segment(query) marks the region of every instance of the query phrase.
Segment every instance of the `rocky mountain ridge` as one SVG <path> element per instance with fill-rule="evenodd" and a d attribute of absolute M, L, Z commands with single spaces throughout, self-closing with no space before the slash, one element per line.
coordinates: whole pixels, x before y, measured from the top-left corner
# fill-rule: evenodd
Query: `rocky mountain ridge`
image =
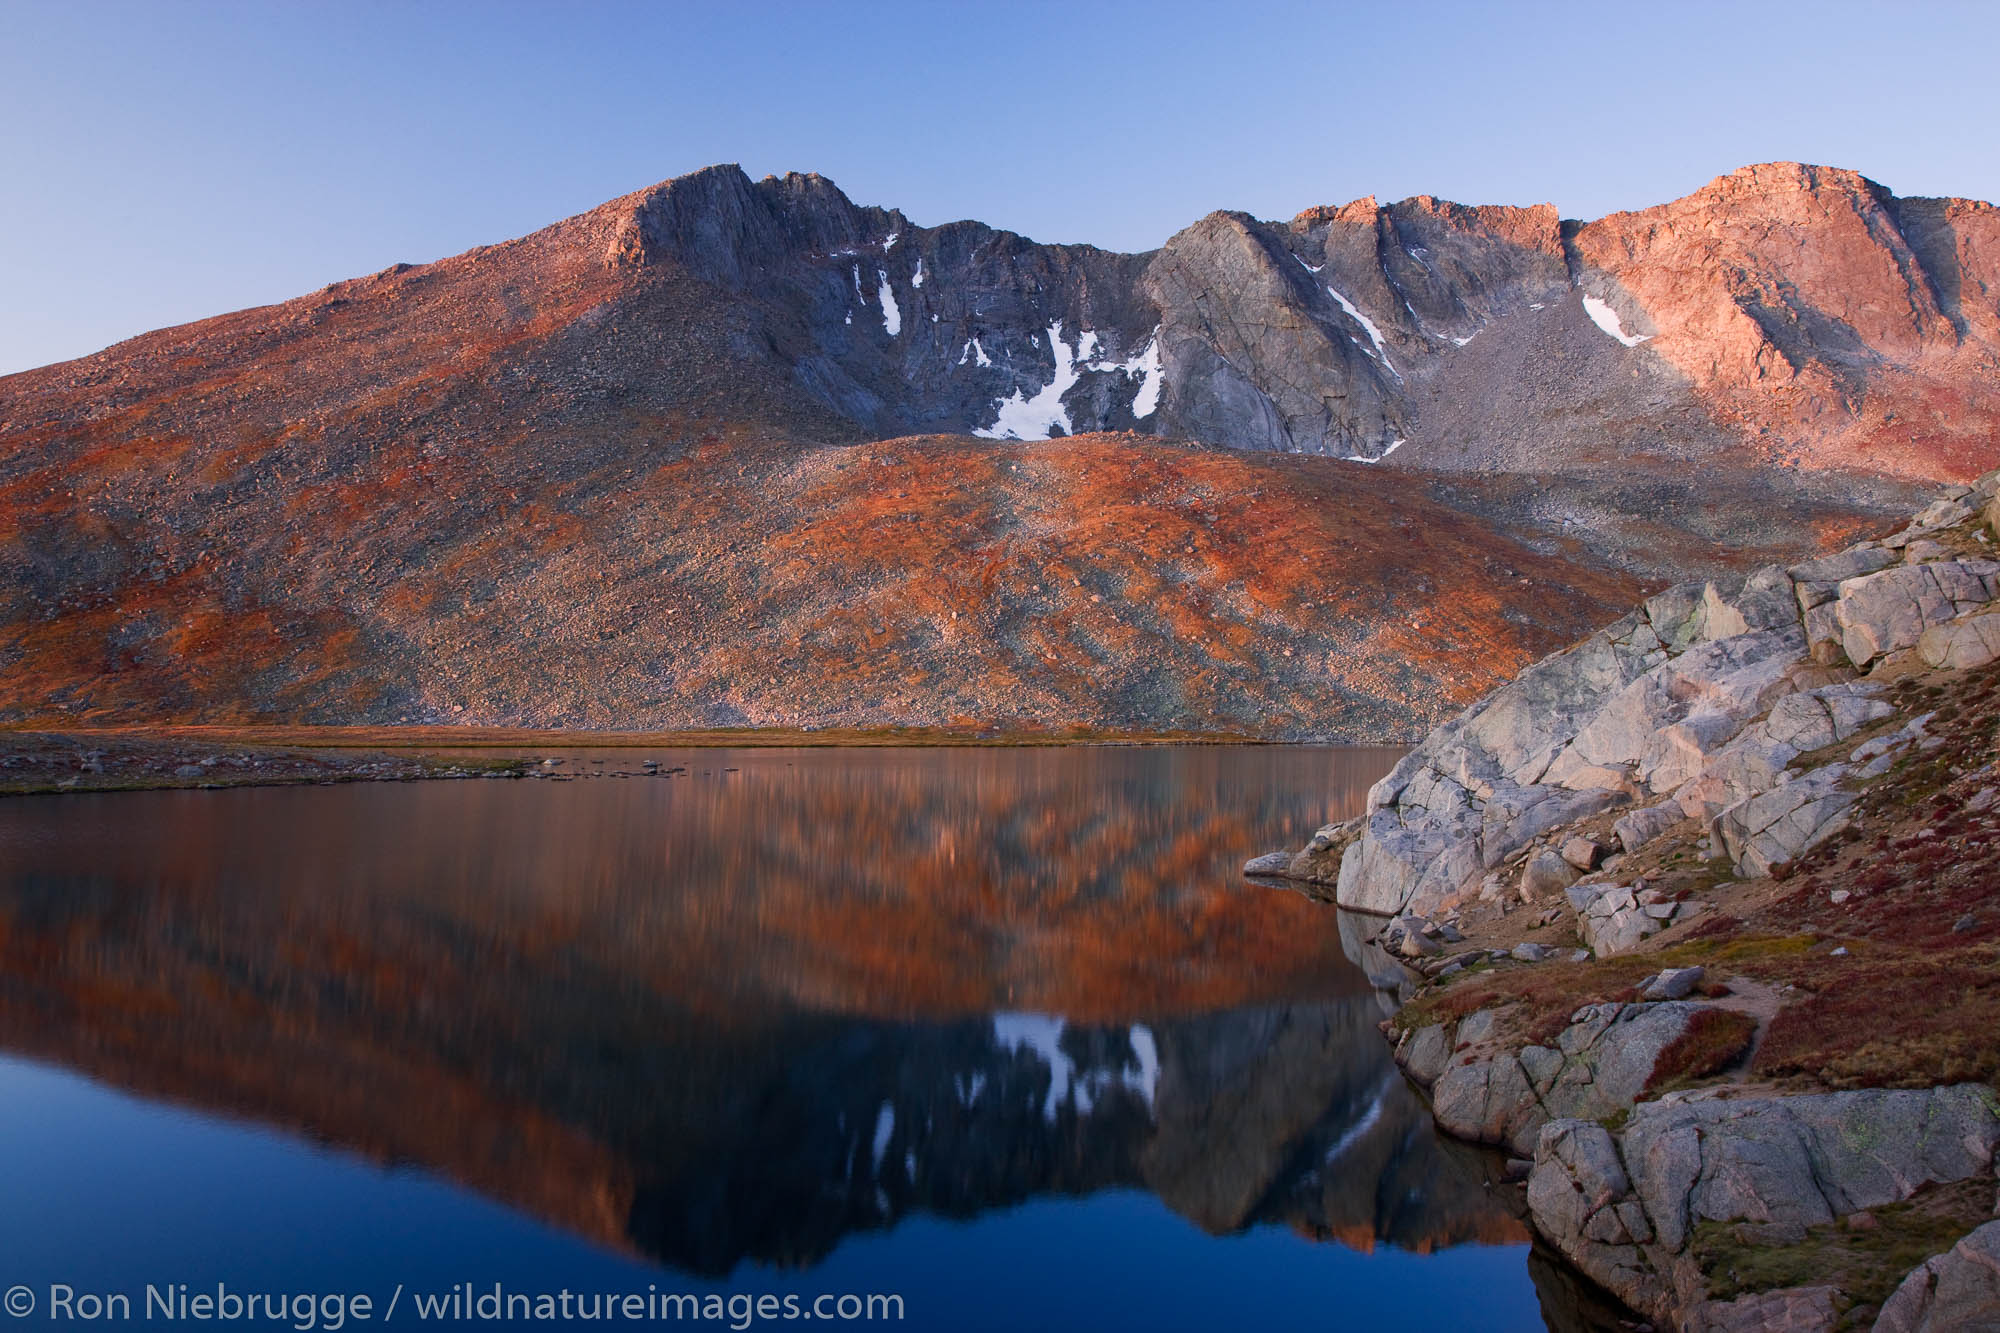
<path fill-rule="evenodd" d="M 296 301 L 143 336 L 78 361 L 0 379 L 0 718 L 21 722 L 409 722 L 640 728 L 797 725 L 1075 726 L 1391 740 L 1413 735 L 1650 583 L 1751 565 L 1850 540 L 1908 505 L 1922 479 L 1968 475 L 1993 462 L 1995 210 L 1969 201 L 1901 200 L 1851 172 L 1783 165 L 1747 169 L 1662 208 L 1578 225 L 1551 210 L 1363 200 L 1277 224 L 1215 213 L 1144 256 L 1039 244 L 971 222 L 923 228 L 894 210 L 856 206 L 825 179 L 712 168 L 630 195 L 516 241 L 345 282 Z"/>

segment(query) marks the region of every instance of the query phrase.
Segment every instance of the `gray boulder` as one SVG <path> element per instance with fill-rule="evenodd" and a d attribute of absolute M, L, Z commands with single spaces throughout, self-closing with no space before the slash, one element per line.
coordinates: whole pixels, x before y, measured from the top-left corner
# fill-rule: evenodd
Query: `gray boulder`
<path fill-rule="evenodd" d="M 1660 904 L 1641 901 L 1640 896 L 1630 886 L 1592 884 L 1573 886 L 1568 892 L 1571 905 L 1577 914 L 1577 929 L 1584 943 L 1601 957 L 1608 957 L 1632 951 L 1648 937 L 1665 928 L 1676 914 L 1671 904 L 1660 912 Z"/>
<path fill-rule="evenodd" d="M 1288 873 L 1294 858 L 1294 854 L 1281 851 L 1252 857 L 1245 862 L 1242 873 L 1247 876 L 1280 877 Z"/>
<path fill-rule="evenodd" d="M 1989 1173 L 2000 1134 L 2000 1114 L 1992 1091 L 1977 1084 L 1925 1090 L 1875 1090 L 1732 1100 L 1695 1095 L 1639 1104 L 1619 1134 L 1580 1119 L 1551 1118 L 1537 1143 L 1527 1199 L 1536 1228 L 1584 1272 L 1657 1323 L 1693 1326 L 1693 1313 L 1707 1304 L 1700 1271 L 1687 1251 L 1695 1226 L 1706 1221 L 1808 1227 L 1905 1200 L 1926 1185 L 1952 1183 Z M 1708 1309 L 1700 1318 L 1722 1318 L 1725 1312 Z"/>
<path fill-rule="evenodd" d="M 1536 901 L 1560 892 L 1576 881 L 1580 872 L 1557 852 L 1546 850 L 1528 859 L 1523 867 L 1520 884 L 1520 895 L 1524 901 Z"/>
<path fill-rule="evenodd" d="M 1686 996 L 1705 979 L 1705 968 L 1698 966 L 1665 969 L 1650 980 L 1642 989 L 1643 998 L 1650 1000 L 1677 1000 Z"/>
<path fill-rule="evenodd" d="M 1533 1148 L 1542 1125 L 1552 1118 L 1600 1119 L 1631 1108 L 1644 1091 L 1661 1052 L 1686 1031 L 1697 1012 L 1710 1006 L 1687 1001 L 1655 1004 L 1599 1004 L 1580 1009 L 1552 1047 L 1534 1047 L 1448 1068 L 1436 1081 L 1433 1091 L 1435 1119 L 1448 1133 L 1472 1141 L 1507 1146 L 1525 1157 Z"/>
<path fill-rule="evenodd" d="M 1840 785 L 1851 771 L 1847 765 L 1835 764 L 1819 768 L 1793 781 L 1742 800 L 1722 811 L 1715 819 L 1715 835 L 1739 876 L 1763 876 L 1780 862 L 1790 862 L 1846 826 L 1849 811 L 1860 798 Z"/>
<path fill-rule="evenodd" d="M 1827 1284 L 1751 1293 L 1726 1302 L 1712 1301 L 1700 1303 L 1690 1311 L 1683 1325 L 1691 1333 L 1832 1333 L 1839 1325 L 1840 1307 L 1836 1299 L 1837 1289 Z"/>
<path fill-rule="evenodd" d="M 1631 812 L 1613 823 L 1613 831 L 1625 853 L 1632 853 L 1678 824 L 1684 817 L 1682 810 L 1673 801 Z"/>
<path fill-rule="evenodd" d="M 1595 868 L 1604 855 L 1605 849 L 1592 839 L 1578 835 L 1565 840 L 1560 849 L 1561 857 L 1580 872 L 1587 872 Z"/>
<path fill-rule="evenodd" d="M 1966 670 L 1982 666 L 2000 657 L 2000 613 L 1989 612 L 1969 616 L 1924 630 L 1917 643 L 1918 655 L 1930 667 Z"/>
<path fill-rule="evenodd" d="M 1886 1301 L 1873 1327 L 1876 1333 L 1989 1333 L 2000 1328 L 2000 1220 L 1976 1228 L 1945 1253 L 1934 1257 L 1913 1271 Z"/>
<path fill-rule="evenodd" d="M 2000 594 L 2000 562 L 1985 560 L 1962 560 L 1898 566 L 1842 583 L 1836 613 L 1846 655 L 1855 665 L 1864 667 L 1883 655 L 1916 645 L 1926 630 L 1989 606 Z"/>

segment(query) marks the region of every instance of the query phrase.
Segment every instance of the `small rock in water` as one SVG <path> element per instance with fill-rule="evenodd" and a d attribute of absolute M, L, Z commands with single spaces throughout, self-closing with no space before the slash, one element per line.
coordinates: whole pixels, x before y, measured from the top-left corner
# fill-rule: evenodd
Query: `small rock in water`
<path fill-rule="evenodd" d="M 1291 860 L 1291 854 L 1281 851 L 1275 851 L 1251 858 L 1244 863 L 1242 873 L 1248 876 L 1273 876 L 1282 875 L 1289 867 Z"/>

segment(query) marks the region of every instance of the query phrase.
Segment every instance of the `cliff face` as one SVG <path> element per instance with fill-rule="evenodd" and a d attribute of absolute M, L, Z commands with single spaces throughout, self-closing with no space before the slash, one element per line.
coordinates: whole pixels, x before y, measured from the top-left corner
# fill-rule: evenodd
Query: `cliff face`
<path fill-rule="evenodd" d="M 824 179 L 712 168 L 606 204 L 520 240 L 336 285 L 296 301 L 151 334 L 85 359 L 0 380 L 0 717 L 622 725 L 1046 723 L 1382 738 L 1411 736 L 1654 580 L 1712 571 L 1848 539 L 1911 500 L 1914 480 L 1970 473 L 1994 460 L 1996 213 L 1981 203 L 1897 199 L 1854 174 L 1786 165 L 1741 171 L 1676 204 L 1579 226 L 1540 209 L 1362 201 L 1275 224 L 1216 213 L 1145 256 L 1039 244 L 971 222 L 919 228 L 896 211 L 856 206 Z M 1118 439 L 1033 444 L 1100 431 Z"/>

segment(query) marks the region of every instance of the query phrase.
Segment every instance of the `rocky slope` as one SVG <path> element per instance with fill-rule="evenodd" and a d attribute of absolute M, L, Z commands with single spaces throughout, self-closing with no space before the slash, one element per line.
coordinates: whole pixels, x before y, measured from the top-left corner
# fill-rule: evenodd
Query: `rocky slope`
<path fill-rule="evenodd" d="M 0 381 L 0 719 L 423 722 L 593 726 L 1049 724 L 1380 737 L 1412 735 L 1657 579 L 1713 572 L 1856 537 L 1933 478 L 1966 476 L 1993 462 L 1996 212 L 1965 200 L 1902 200 L 1850 172 L 1783 165 L 1747 169 L 1661 208 L 1578 225 L 1549 210 L 1362 201 L 1275 223 L 1216 213 L 1144 256 L 1040 244 L 970 222 L 931 227 L 849 201 L 827 180 L 713 168 L 623 198 L 519 240 L 335 285 L 295 301 L 150 334 L 87 358 Z"/>
<path fill-rule="evenodd" d="M 1399 1062 L 1427 1088 L 1442 1127 L 1519 1155 L 1536 1228 L 1589 1276 L 1651 1319 L 1685 1329 L 1970 1329 L 2000 1319 L 1994 1154 L 2000 1138 L 2000 660 L 2000 472 L 1940 496 L 1899 533 L 1802 564 L 1665 590 L 1613 626 L 1541 662 L 1434 733 L 1370 793 L 1367 816 L 1322 830 L 1303 852 L 1253 861 L 1256 871 L 1299 876 L 1353 908 L 1401 915 L 1350 935 L 1394 984 L 1392 954 L 1411 961 L 1416 988 L 1396 1021 Z"/>

